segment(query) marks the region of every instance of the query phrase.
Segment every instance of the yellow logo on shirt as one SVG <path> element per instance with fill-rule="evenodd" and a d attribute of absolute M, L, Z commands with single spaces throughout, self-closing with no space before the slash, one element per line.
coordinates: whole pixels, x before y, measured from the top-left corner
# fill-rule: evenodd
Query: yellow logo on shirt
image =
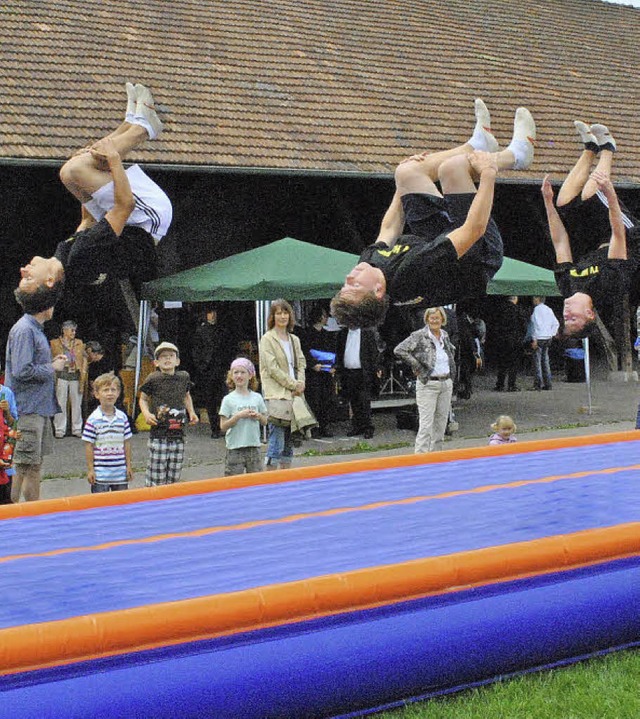
<path fill-rule="evenodd" d="M 599 274 L 599 265 L 593 265 L 578 272 L 574 267 L 570 271 L 570 275 L 573 277 L 584 278 L 593 275 Z"/>
<path fill-rule="evenodd" d="M 410 245 L 403 244 L 399 245 L 397 244 L 388 250 L 384 250 L 378 249 L 377 252 L 381 255 L 388 258 L 393 255 L 398 255 L 407 251 L 410 249 Z"/>

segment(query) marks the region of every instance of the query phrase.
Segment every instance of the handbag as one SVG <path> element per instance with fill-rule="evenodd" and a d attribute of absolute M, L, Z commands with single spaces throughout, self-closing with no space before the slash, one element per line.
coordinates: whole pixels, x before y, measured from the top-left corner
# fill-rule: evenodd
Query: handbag
<path fill-rule="evenodd" d="M 268 418 L 268 422 L 276 426 L 289 427 L 293 418 L 293 399 L 267 399 Z"/>
<path fill-rule="evenodd" d="M 293 399 L 267 399 L 268 422 L 273 425 L 283 427 L 290 427 L 293 419 Z M 294 372 L 297 377 L 297 364 L 294 352 Z"/>
<path fill-rule="evenodd" d="M 291 422 L 291 428 L 292 432 L 299 432 L 304 434 L 306 430 L 307 430 L 318 425 L 317 421 L 304 396 L 294 396 L 292 403 L 293 405 L 293 418 Z"/>

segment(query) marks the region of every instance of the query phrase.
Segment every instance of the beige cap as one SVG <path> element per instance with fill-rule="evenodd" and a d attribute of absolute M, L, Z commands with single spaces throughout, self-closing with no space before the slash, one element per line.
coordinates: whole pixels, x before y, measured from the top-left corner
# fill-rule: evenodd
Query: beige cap
<path fill-rule="evenodd" d="M 155 349 L 154 354 L 154 358 L 157 359 L 158 355 L 164 351 L 171 351 L 175 353 L 179 358 L 179 351 L 177 347 L 173 344 L 169 342 L 161 342 Z"/>

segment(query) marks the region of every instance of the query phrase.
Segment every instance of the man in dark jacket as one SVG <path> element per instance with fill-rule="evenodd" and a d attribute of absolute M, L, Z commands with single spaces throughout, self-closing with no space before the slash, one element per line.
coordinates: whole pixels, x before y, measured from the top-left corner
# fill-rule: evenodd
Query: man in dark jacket
<path fill-rule="evenodd" d="M 328 426 L 334 412 L 335 396 L 335 332 L 331 332 L 324 329 L 329 317 L 327 309 L 321 305 L 315 305 L 309 315 L 309 325 L 299 335 L 307 364 L 305 379 L 305 396 L 318 422 L 318 429 L 313 431 L 320 437 L 332 437 L 333 433 Z"/>
<path fill-rule="evenodd" d="M 498 343 L 497 366 L 498 367 L 495 391 L 503 391 L 507 379 L 507 391 L 512 392 L 519 391 L 516 381 L 522 358 L 525 334 L 527 329 L 527 319 L 518 305 L 518 296 L 509 296 L 501 306 L 499 324 L 497 329 L 500 335 Z"/>
<path fill-rule="evenodd" d="M 377 394 L 379 380 L 381 373 L 381 341 L 376 328 L 349 329 L 345 328 L 338 333 L 336 360 L 342 396 L 349 402 L 352 414 L 352 429 L 348 432 L 348 436 L 363 435 L 365 439 L 370 439 L 375 434 L 371 411 L 371 398 Z"/>
<path fill-rule="evenodd" d="M 225 380 L 231 357 L 229 338 L 218 322 L 218 313 L 214 307 L 209 307 L 206 312 L 206 320 L 197 329 L 194 336 L 192 348 L 192 357 L 194 364 L 196 376 L 196 384 L 200 400 L 206 409 L 209 417 L 212 438 L 217 438 L 221 436 L 219 425 L 219 409 L 222 399 L 227 391 Z"/>

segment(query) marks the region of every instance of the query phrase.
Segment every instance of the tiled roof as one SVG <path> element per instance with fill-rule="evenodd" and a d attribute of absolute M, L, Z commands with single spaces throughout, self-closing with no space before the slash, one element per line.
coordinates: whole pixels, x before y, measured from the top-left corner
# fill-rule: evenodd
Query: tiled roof
<path fill-rule="evenodd" d="M 640 184 L 640 10 L 593 0 L 206 0 L 11 0 L 0 4 L 0 158 L 62 160 L 80 146 L 112 129 L 124 114 L 124 80 L 147 83 L 155 93 L 167 131 L 135 155 L 137 160 L 155 163 L 334 172 L 390 173 L 398 161 L 413 151 L 441 149 L 468 138 L 473 122 L 473 98 L 483 97 L 491 109 L 497 138 L 508 142 L 514 107 L 526 104 L 538 122 L 538 153 L 533 169 L 512 176 L 537 180 L 543 172 L 565 172 L 581 149 L 572 120 L 608 123 L 619 143 L 615 179 Z"/>

